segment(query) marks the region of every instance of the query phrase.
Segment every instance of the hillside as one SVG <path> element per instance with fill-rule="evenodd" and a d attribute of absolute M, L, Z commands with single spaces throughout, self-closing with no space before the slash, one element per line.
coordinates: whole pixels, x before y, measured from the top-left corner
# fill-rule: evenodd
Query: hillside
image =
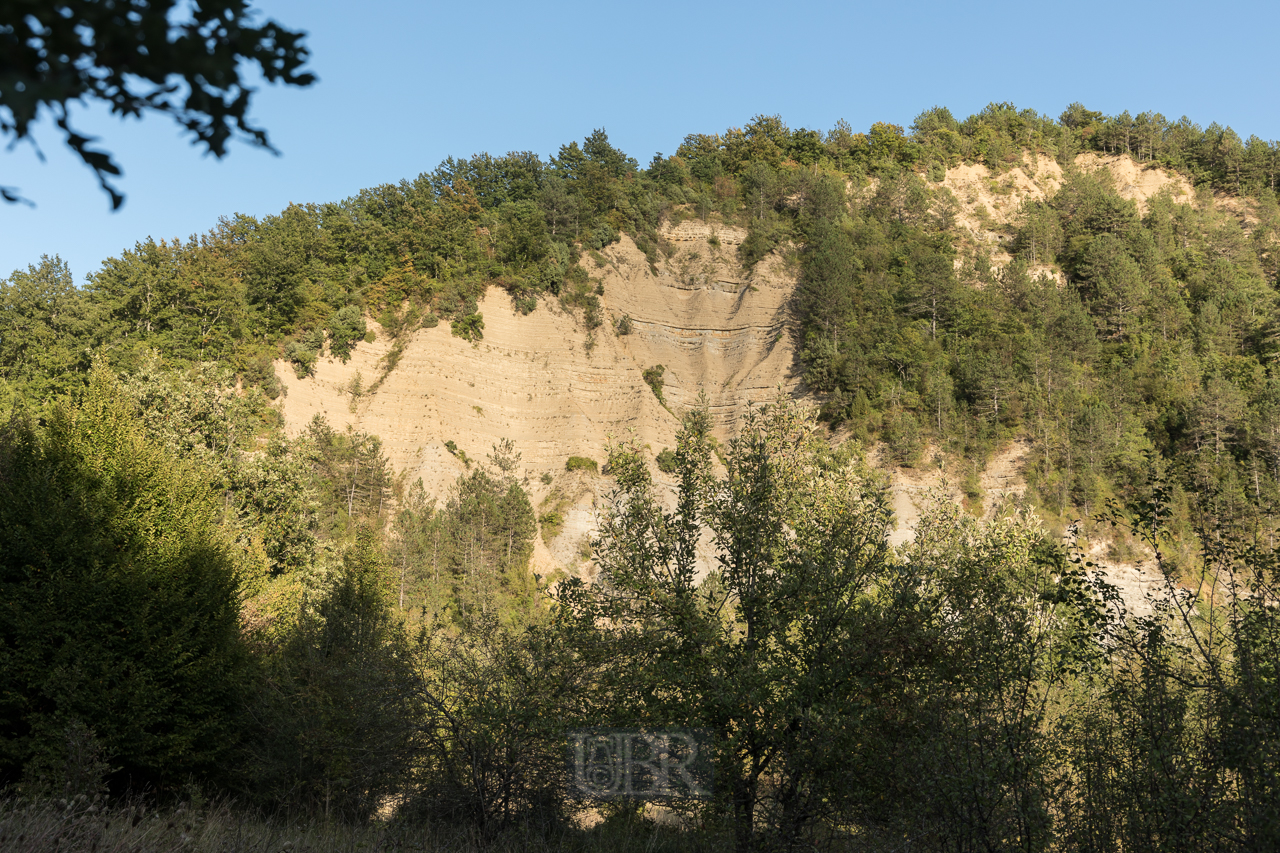
<path fill-rule="evenodd" d="M 843 123 L 826 132 L 788 127 L 774 115 L 717 133 L 694 133 L 643 169 L 599 131 L 545 159 L 529 151 L 446 160 L 434 170 L 336 202 L 291 206 L 276 217 L 231 216 L 189 241 L 146 240 L 108 260 L 81 292 L 56 257 L 6 279 L 0 329 L 0 410 L 44 405 L 75 390 L 96 358 L 131 376 L 206 365 L 234 374 L 236 393 L 266 395 L 294 442 L 285 455 L 319 478 L 310 491 L 327 521 L 306 535 L 348 537 L 368 511 L 383 528 L 418 479 L 439 508 L 498 441 L 511 440 L 532 505 L 550 522 L 535 543 L 541 567 L 579 564 L 609 478 L 564 468 L 571 457 L 603 464 L 611 437 L 638 436 L 651 458 L 674 444 L 678 420 L 704 394 L 716 439 L 734 436 L 746 407 L 781 392 L 813 403 L 834 442 L 859 441 L 892 477 L 900 543 L 911 538 L 918 498 L 944 483 L 971 513 L 987 516 L 1014 500 L 1042 517 L 1055 538 L 1077 518 L 1112 559 L 1130 560 L 1142 550 L 1097 519 L 1107 505 L 1135 512 L 1167 480 L 1175 506 L 1179 566 L 1193 566 L 1199 533 L 1214 519 L 1244 536 L 1271 536 L 1280 488 L 1280 378 L 1273 375 L 1280 211 L 1275 198 L 1280 148 L 1154 114 L 1103 116 L 1074 103 L 1056 119 L 993 103 L 962 122 L 941 107 L 924 111 L 908 129 L 878 121 L 862 133 Z M 272 443 L 273 414 L 235 425 L 244 452 Z"/>
<path fill-rule="evenodd" d="M 82 289 L 56 256 L 0 281 L 0 690 L 0 783 L 85 818 L 83 839 L 100 839 L 102 794 L 153 791 L 177 803 L 206 796 L 326 829 L 379 821 L 422 842 L 596 848 L 617 838 L 675 849 L 1267 850 L 1277 848 L 1280 474 L 1280 146 L 1148 113 L 1107 117 L 1074 103 L 1057 119 L 995 103 L 962 121 L 936 107 L 904 127 L 790 129 L 776 115 L 684 141 L 643 168 L 597 131 L 546 159 L 529 151 L 449 160 L 417 178 L 261 218 L 233 215 L 188 241 L 146 240 L 108 260 Z M 702 732 L 712 740 L 717 798 L 680 805 L 693 821 L 660 830 L 625 808 L 592 825 L 564 781 L 568 729 L 579 789 L 620 777 L 603 751 L 635 741 L 685 767 Z"/>
<path fill-rule="evenodd" d="M 575 563 L 579 545 L 594 527 L 594 506 L 610 487 L 607 479 L 569 475 L 564 464 L 571 455 L 605 462 L 609 440 L 633 433 L 654 452 L 674 447 L 680 416 L 705 392 L 718 439 L 732 438 L 744 409 L 798 389 L 799 373 L 787 310 L 795 282 L 775 256 L 745 275 L 733 254 L 745 233 L 740 229 L 689 220 L 663 232 L 677 250 L 654 271 L 627 236 L 600 252 L 601 264 L 591 263 L 593 278 L 602 286 L 601 307 L 610 321 L 591 334 L 577 315 L 547 300 L 527 317 L 516 313 L 507 294 L 491 288 L 478 305 L 485 322 L 484 339 L 473 344 L 451 335 L 446 325 L 413 331 L 396 366 L 376 391 L 353 399 L 350 389 L 358 374 L 367 388 L 381 372 L 379 362 L 393 346 L 383 333 L 374 343 L 357 345 L 349 362 L 323 358 L 312 377 L 298 379 L 286 361 L 275 368 L 287 392 L 280 404 L 289 433 L 298 435 L 317 413 L 339 429 L 349 426 L 380 436 L 392 465 L 411 480 L 421 478 L 429 493 L 443 502 L 454 482 L 469 467 L 443 446 L 450 439 L 469 459 L 482 460 L 502 438 L 514 440 L 535 506 L 553 491 L 540 477 L 549 473 L 562 493 L 569 480 L 565 525 L 553 562 Z M 663 406 L 641 376 L 644 369 L 663 364 Z M 630 318 L 631 332 L 620 336 L 613 327 L 624 317 Z M 543 563 L 549 558 L 540 539 L 537 554 Z M 652 467 L 659 481 L 670 479 Z"/>
<path fill-rule="evenodd" d="M 607 322 L 592 332 L 579 312 L 544 299 L 530 315 L 521 315 L 506 292 L 491 287 L 476 303 L 485 323 L 483 340 L 469 344 L 442 325 L 409 333 L 394 369 L 385 370 L 385 357 L 397 343 L 369 317 L 376 341 L 356 344 L 348 362 L 331 356 L 319 359 L 313 375 L 298 379 L 288 361 L 276 361 L 275 372 L 287 392 L 278 404 L 289 435 L 299 435 L 316 414 L 340 430 L 349 427 L 379 436 L 393 467 L 410 481 L 421 479 L 429 495 L 444 503 L 456 479 L 503 438 L 514 441 L 534 506 L 556 504 L 566 519 L 561 533 L 549 543 L 537 539 L 534 562 L 540 573 L 578 566 L 597 521 L 597 509 L 611 488 L 608 478 L 565 472 L 565 460 L 574 455 L 604 462 L 611 439 L 633 434 L 653 452 L 674 446 L 680 416 L 706 394 L 715 435 L 722 443 L 733 437 L 746 407 L 770 401 L 779 391 L 817 405 L 823 400 L 804 383 L 794 302 L 799 268 L 776 249 L 746 272 L 737 253 L 748 231 L 713 218 L 664 221 L 656 235 L 670 247 L 654 267 L 626 234 L 585 263 Z M 1027 204 L 1046 203 L 1063 185 L 1063 169 L 1055 160 L 1024 153 L 1023 164 L 998 175 L 983 164 L 963 164 L 947 170 L 940 187 L 951 194 L 957 209 L 953 232 L 962 252 L 984 251 L 997 271 L 1013 261 L 1009 248 Z M 1076 170 L 1101 174 L 1142 213 L 1157 194 L 1193 207 L 1226 206 L 1247 228 L 1249 204 L 1224 194 L 1197 199 L 1185 176 L 1123 156 L 1085 152 L 1074 157 Z M 963 502 L 956 469 L 937 449 L 929 454 L 930 465 L 903 467 L 873 443 L 872 455 L 890 475 L 897 545 L 912 540 L 922 506 L 935 494 Z M 996 450 L 978 472 L 979 511 L 988 516 L 1025 495 L 1030 440 L 1015 437 Z M 1157 584 L 1136 562 L 1105 560 L 1109 539 L 1105 533 L 1089 550 L 1109 571 L 1139 613 L 1147 612 L 1144 595 Z M 663 364 L 664 407 L 643 379 L 644 369 Z M 1029 270 L 1064 282 L 1060 266 L 1037 262 Z M 672 495 L 673 481 L 651 463 L 652 474 Z M 624 316 L 630 319 L 630 333 L 620 336 L 615 329 Z M 861 198 L 875 194 L 874 181 Z M 462 454 L 445 449 L 451 440 Z"/>

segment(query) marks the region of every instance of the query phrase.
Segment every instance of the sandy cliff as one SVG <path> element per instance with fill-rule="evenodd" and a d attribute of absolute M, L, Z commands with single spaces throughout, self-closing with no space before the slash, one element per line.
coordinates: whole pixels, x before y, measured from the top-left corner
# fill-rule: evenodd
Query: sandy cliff
<path fill-rule="evenodd" d="M 384 373 L 380 361 L 393 345 L 375 324 L 376 342 L 359 345 L 348 363 L 322 358 L 314 376 L 300 381 L 286 362 L 277 362 L 277 373 L 288 390 L 282 405 L 288 431 L 296 435 L 318 413 L 340 430 L 348 425 L 378 435 L 395 469 L 423 482 L 429 494 L 443 500 L 466 465 L 444 447 L 451 440 L 469 458 L 482 461 L 498 441 L 509 437 L 520 455 L 530 494 L 539 511 L 555 510 L 565 519 L 560 535 L 536 545 L 534 570 L 581 569 L 599 505 L 612 487 L 607 477 L 565 471 L 568 456 L 585 456 L 603 464 L 610 440 L 632 435 L 653 454 L 674 444 L 680 414 L 706 394 L 716 436 L 723 441 L 735 435 L 746 409 L 782 393 L 803 394 L 789 303 L 796 275 L 776 253 L 746 274 L 737 261 L 736 248 L 746 236 L 742 229 L 694 219 L 664 228 L 663 235 L 676 249 L 654 268 L 628 237 L 581 262 L 602 287 L 603 326 L 588 331 L 579 312 L 565 311 L 555 299 L 543 299 L 529 316 L 516 314 L 505 291 L 492 287 L 480 302 L 485 338 L 474 345 L 451 335 L 448 323 L 411 333 L 399 361 L 374 393 L 362 392 Z M 1056 161 L 1042 156 L 997 177 L 982 166 L 968 165 L 949 170 L 943 183 L 958 199 L 957 226 L 965 240 L 986 248 L 997 265 L 1010 259 L 1003 246 L 1021 204 L 1055 194 L 1064 176 Z M 1085 154 L 1076 159 L 1079 168 L 1108 170 L 1122 195 L 1140 204 L 1164 189 L 1181 201 L 1192 200 L 1191 188 L 1178 176 L 1121 158 Z M 891 470 L 897 544 L 910 539 L 920 503 L 945 483 L 940 470 Z M 998 452 L 980 479 L 987 512 L 1026 490 L 1020 468 L 1030 446 L 1020 441 Z M 642 371 L 663 364 L 665 407 L 644 382 Z M 1136 598 L 1151 585 L 1130 566 L 1118 566 Z M 674 482 L 652 466 L 656 482 L 672 499 Z M 615 322 L 630 317 L 630 334 L 616 335 Z"/>
<path fill-rule="evenodd" d="M 538 542 L 538 568 L 575 563 L 608 481 L 565 472 L 568 456 L 585 456 L 604 464 L 608 440 L 631 434 L 654 453 L 674 446 L 679 414 L 706 392 L 717 438 L 730 438 L 747 407 L 796 390 L 800 379 L 786 307 L 795 283 L 776 257 L 767 258 L 748 276 L 742 272 L 734 251 L 746 232 L 697 221 L 668 230 L 677 251 L 654 272 L 628 236 L 599 254 L 604 264 L 584 257 L 584 265 L 603 286 L 602 307 L 607 322 L 591 334 L 578 316 L 545 299 L 530 316 L 518 316 L 505 292 L 491 287 L 479 306 L 485 322 L 484 339 L 473 345 L 453 336 L 447 323 L 412 333 L 397 364 L 374 394 L 352 395 L 354 384 L 367 388 L 382 374 L 379 362 L 393 343 L 380 333 L 374 343 L 359 345 L 347 363 L 322 358 L 313 377 L 298 380 L 287 363 L 277 362 L 277 373 L 288 390 L 282 405 L 288 431 L 296 435 L 318 413 L 339 429 L 350 425 L 379 436 L 395 469 L 422 480 L 429 493 L 443 499 L 466 466 L 443 446 L 450 439 L 470 458 L 482 461 L 500 439 L 510 438 L 521 456 L 535 506 L 548 498 L 562 505 L 566 526 L 550 548 Z M 664 365 L 664 408 L 642 377 L 642 370 L 660 364 Z M 630 316 L 632 333 L 618 337 L 612 321 Z M 550 487 L 542 482 L 544 472 L 553 475 Z"/>

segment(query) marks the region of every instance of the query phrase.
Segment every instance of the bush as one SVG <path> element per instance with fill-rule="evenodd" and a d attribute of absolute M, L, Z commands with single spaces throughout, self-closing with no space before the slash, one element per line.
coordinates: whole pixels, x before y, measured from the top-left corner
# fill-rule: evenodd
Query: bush
<path fill-rule="evenodd" d="M 313 374 L 318 355 L 316 350 L 312 349 L 297 341 L 292 341 L 285 348 L 285 358 L 292 363 L 297 377 L 302 379 Z"/>
<path fill-rule="evenodd" d="M 630 334 L 633 330 L 633 322 L 629 315 L 623 315 L 615 325 L 615 331 L 617 336 L 625 336 Z"/>
<path fill-rule="evenodd" d="M 665 406 L 665 400 L 663 394 L 663 376 L 666 368 L 663 365 L 659 364 L 648 368 L 642 372 L 642 378 L 649 386 L 658 400 Z"/>
<path fill-rule="evenodd" d="M 584 324 L 589 332 L 599 328 L 602 324 L 600 305 L 597 297 L 593 295 L 588 295 L 584 300 L 585 308 L 583 317 Z"/>
<path fill-rule="evenodd" d="M 541 515 L 538 519 L 543 539 L 549 544 L 553 540 L 559 535 L 563 528 L 565 519 L 562 513 L 557 511 L 550 511 Z"/>
<path fill-rule="evenodd" d="M 467 468 L 470 469 L 472 462 L 464 451 L 458 447 L 453 440 L 447 440 L 443 444 L 450 454 L 462 461 Z"/>
<path fill-rule="evenodd" d="M 329 344 L 331 353 L 346 363 L 357 342 L 365 338 L 368 328 L 361 309 L 357 306 L 351 305 L 338 310 L 331 315 L 328 325 L 330 340 Z"/>
<path fill-rule="evenodd" d="M 537 298 L 536 294 L 528 292 L 524 292 L 512 296 L 513 307 L 522 315 L 527 315 L 533 312 L 537 306 Z"/>
<path fill-rule="evenodd" d="M 482 316 L 479 312 L 455 318 L 451 323 L 452 334 L 474 344 L 483 338 L 484 321 Z"/>
<path fill-rule="evenodd" d="M 589 458 L 577 456 L 570 456 L 567 461 L 565 467 L 568 472 L 579 471 L 587 471 L 593 474 L 598 474 L 599 470 L 598 463 L 594 460 Z"/>
<path fill-rule="evenodd" d="M 272 359 L 266 356 L 262 356 L 254 359 L 245 365 L 241 376 L 246 385 L 260 387 L 268 399 L 275 400 L 285 393 L 285 389 L 276 374 Z"/>
<path fill-rule="evenodd" d="M 677 468 L 677 459 L 675 453 L 670 448 L 664 447 L 657 455 L 655 460 L 658 468 L 664 473 L 670 474 L 675 472 Z"/>

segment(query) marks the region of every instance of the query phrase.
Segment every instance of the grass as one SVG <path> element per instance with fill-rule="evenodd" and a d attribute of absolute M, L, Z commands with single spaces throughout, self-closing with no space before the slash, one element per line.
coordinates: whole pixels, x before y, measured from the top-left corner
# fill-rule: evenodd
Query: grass
<path fill-rule="evenodd" d="M 224 801 L 200 807 L 184 805 L 160 809 L 137 800 L 108 806 L 98 800 L 76 799 L 71 801 L 0 799 L 0 849 L 8 853 L 228 853 L 413 853 L 446 853 L 515 853 L 519 851 L 562 851 L 569 853 L 666 853 L 731 850 L 731 839 L 723 832 L 694 832 L 661 825 L 638 815 L 616 816 L 585 830 L 568 824 L 540 831 L 516 827 L 501 833 L 484 833 L 467 826 L 433 825 L 386 819 L 358 825 L 312 820 L 292 820 L 266 817 Z"/>
<path fill-rule="evenodd" d="M 225 803 L 199 808 L 180 806 L 168 809 L 156 809 L 140 801 L 106 807 L 96 801 L 77 798 L 70 801 L 45 801 L 0 800 L 0 848 L 9 853 L 174 853 L 348 853 L 379 849 L 435 851 L 446 848 L 420 832 L 410 833 L 386 823 L 357 826 L 267 819 L 235 809 Z"/>

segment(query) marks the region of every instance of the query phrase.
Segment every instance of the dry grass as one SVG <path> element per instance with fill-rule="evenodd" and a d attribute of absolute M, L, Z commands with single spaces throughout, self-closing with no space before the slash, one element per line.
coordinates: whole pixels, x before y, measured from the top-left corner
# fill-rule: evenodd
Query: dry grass
<path fill-rule="evenodd" d="M 198 809 L 183 806 L 161 810 L 138 804 L 103 807 L 89 799 L 77 798 L 70 801 L 0 800 L 0 849 L 8 853 L 198 853 L 362 853 L 384 850 L 443 850 L 419 831 L 414 837 L 383 824 L 358 827 L 268 820 L 242 813 L 224 804 Z"/>
<path fill-rule="evenodd" d="M 732 847 L 726 833 L 688 832 L 639 819 L 623 823 L 609 822 L 586 830 L 565 828 L 547 833 L 513 831 L 486 837 L 470 828 L 426 826 L 389 821 L 356 826 L 318 821 L 291 821 L 265 818 L 222 803 L 200 808 L 186 806 L 158 809 L 142 803 L 105 806 L 98 801 L 81 797 L 70 800 L 0 799 L 0 851 L 7 853 L 384 853 L 453 853 L 517 853 L 555 851 L 589 853 L 719 853 Z"/>

